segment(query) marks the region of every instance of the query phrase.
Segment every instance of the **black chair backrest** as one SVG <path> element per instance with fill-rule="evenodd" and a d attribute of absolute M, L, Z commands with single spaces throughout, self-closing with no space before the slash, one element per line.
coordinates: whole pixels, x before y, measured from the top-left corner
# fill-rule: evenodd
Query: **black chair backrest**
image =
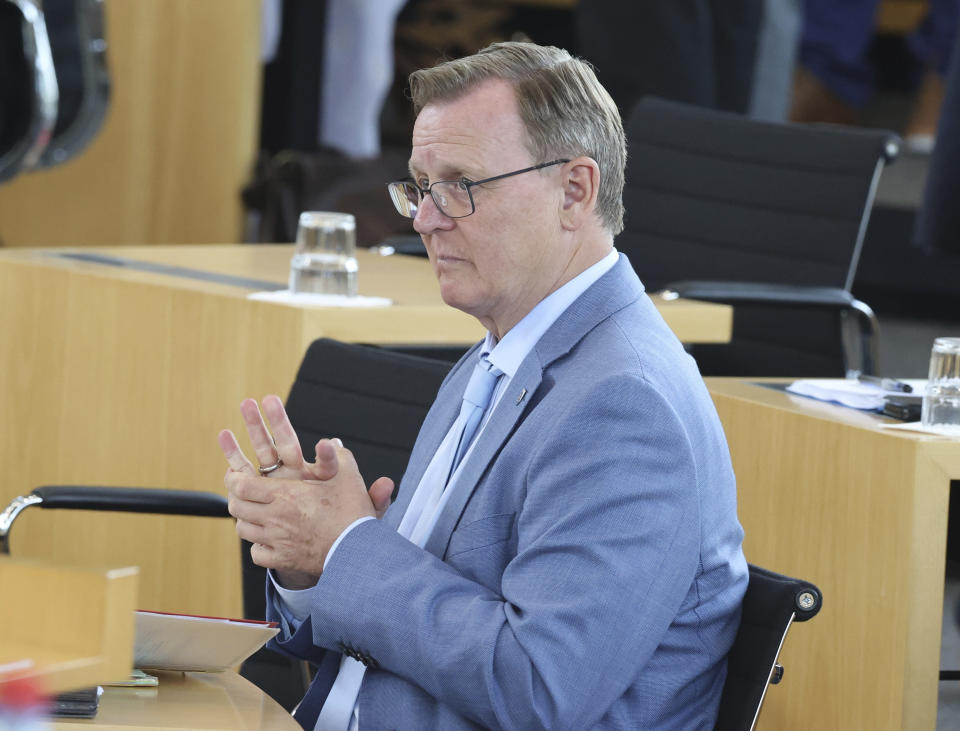
<path fill-rule="evenodd" d="M 285 406 L 306 455 L 310 455 L 317 441 L 325 437 L 339 437 L 354 454 L 367 483 L 384 475 L 399 483 L 420 427 L 440 387 L 452 364 L 374 347 L 342 343 L 328 339 L 320 339 L 311 344 L 302 362 Z"/>
<path fill-rule="evenodd" d="M 683 279 L 833 287 L 849 291 L 852 285 L 876 188 L 885 161 L 896 154 L 898 138 L 889 132 L 755 121 L 741 116 L 649 97 L 637 102 L 627 124 L 628 160 L 624 198 L 626 210 L 625 229 L 617 238 L 617 247 L 628 255 L 648 290 L 656 291 Z M 729 346 L 699 346 L 693 350 L 704 375 L 752 375 L 843 376 L 845 369 L 838 311 L 795 309 L 740 303 L 735 307 L 733 341 Z"/>
<path fill-rule="evenodd" d="M 851 288 L 875 187 L 894 136 L 884 131 L 763 122 L 736 115 L 649 97 L 641 100 L 632 111 L 626 131 L 629 149 L 625 193 L 626 229 L 617 239 L 618 248 L 633 256 L 633 264 L 647 287 L 656 290 L 676 280 L 756 281 Z"/>
<path fill-rule="evenodd" d="M 814 584 L 750 565 L 748 587 L 743 603 L 740 628 L 728 656 L 727 676 L 722 695 L 716 731 L 747 731 L 753 728 L 768 686 L 772 682 L 778 682 L 778 678 L 772 678 L 777 664 L 777 658 L 792 621 L 805 621 L 815 616 L 822 606 L 822 594 Z"/>

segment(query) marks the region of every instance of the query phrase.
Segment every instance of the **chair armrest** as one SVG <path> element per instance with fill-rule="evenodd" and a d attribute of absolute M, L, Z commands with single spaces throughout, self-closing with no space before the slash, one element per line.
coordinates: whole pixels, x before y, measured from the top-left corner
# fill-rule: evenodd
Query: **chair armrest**
<path fill-rule="evenodd" d="M 837 288 L 765 283 L 697 280 L 689 280 L 669 283 L 664 290 L 685 298 L 738 303 L 753 303 L 802 307 L 840 309 L 852 308 L 856 300 L 848 291 Z"/>
<path fill-rule="evenodd" d="M 127 512 L 216 517 L 230 517 L 227 508 L 227 500 L 224 496 L 209 492 L 131 487 L 113 487 L 59 485 L 34 488 L 30 494 L 42 498 L 39 507 L 50 508 Z"/>
<path fill-rule="evenodd" d="M 861 368 L 852 372 L 874 373 L 878 359 L 878 346 L 879 324 L 873 311 L 867 304 L 855 298 L 849 291 L 839 288 L 767 283 L 696 280 L 686 280 L 668 284 L 663 291 L 666 298 L 681 297 L 734 304 L 762 304 L 778 307 L 838 310 L 855 313 L 861 342 Z"/>
<path fill-rule="evenodd" d="M 753 590 L 769 597 L 780 596 L 779 601 L 785 603 L 785 596 L 792 595 L 792 610 L 794 614 L 793 621 L 803 622 L 809 620 L 819 612 L 822 606 L 822 593 L 816 585 L 808 581 L 778 573 L 753 564 L 749 564 L 750 582 L 754 585 Z"/>
<path fill-rule="evenodd" d="M 227 499 L 221 495 L 208 492 L 128 487 L 115 487 L 59 485 L 34 488 L 29 495 L 16 497 L 0 514 L 0 555 L 9 553 L 9 533 L 17 516 L 28 507 L 127 512 L 210 517 L 230 517 L 227 507 Z"/>

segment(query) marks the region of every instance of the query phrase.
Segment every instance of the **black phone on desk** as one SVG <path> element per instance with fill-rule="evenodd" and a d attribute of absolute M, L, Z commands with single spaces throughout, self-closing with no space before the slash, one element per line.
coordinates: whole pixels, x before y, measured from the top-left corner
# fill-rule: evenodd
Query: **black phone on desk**
<path fill-rule="evenodd" d="M 922 398 L 919 394 L 905 394 L 901 395 L 891 395 L 884 398 L 883 415 L 903 421 L 916 421 L 921 418 Z"/>

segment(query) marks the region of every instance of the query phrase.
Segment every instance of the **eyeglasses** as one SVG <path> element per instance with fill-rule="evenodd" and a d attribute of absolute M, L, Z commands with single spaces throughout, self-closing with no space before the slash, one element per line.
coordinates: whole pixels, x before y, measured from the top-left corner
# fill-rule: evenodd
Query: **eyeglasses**
<path fill-rule="evenodd" d="M 392 201 L 396 209 L 402 216 L 412 219 L 416 217 L 419 206 L 425 195 L 429 194 L 440 211 L 449 218 L 462 218 L 475 213 L 475 204 L 471 191 L 472 187 L 552 166 L 569 162 L 567 158 L 552 161 L 477 181 L 472 181 L 465 178 L 453 181 L 437 181 L 425 188 L 413 181 L 404 181 L 389 183 L 387 187 Z"/>

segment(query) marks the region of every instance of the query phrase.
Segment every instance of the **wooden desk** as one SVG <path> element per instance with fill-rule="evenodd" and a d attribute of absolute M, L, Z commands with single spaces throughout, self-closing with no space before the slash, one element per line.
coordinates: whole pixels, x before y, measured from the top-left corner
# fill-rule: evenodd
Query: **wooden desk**
<path fill-rule="evenodd" d="M 15 677 L 29 677 L 37 680 L 44 693 L 57 693 L 125 677 L 129 674 L 133 659 L 134 637 L 134 614 L 138 573 L 136 568 L 99 569 L 64 566 L 0 556 L 0 665 L 8 668 L 8 675 L 0 674 L 0 686 Z"/>
<path fill-rule="evenodd" d="M 245 435 L 237 407 L 246 396 L 286 395 L 308 344 L 322 335 L 346 341 L 385 344 L 473 343 L 484 334 L 474 319 L 443 304 L 429 264 L 421 259 L 359 253 L 359 293 L 392 297 L 394 307 L 369 309 L 306 309 L 246 299 L 264 284 L 239 285 L 188 276 L 58 257 L 53 250 L 14 249 L 0 252 L 0 307 L 4 320 L 4 336 L 0 342 L 0 391 L 5 419 L 0 420 L 0 441 L 7 449 L 6 477 L 0 485 L 0 505 L 43 484 L 86 484 L 147 486 L 221 491 L 225 466 L 215 441 L 224 426 Z M 141 568 L 139 608 L 236 617 L 241 610 L 238 544 L 231 521 L 205 518 L 26 510 L 11 533 L 12 555 L 89 562 L 99 565 L 135 564 Z M 84 248 L 83 253 L 284 284 L 292 246 L 236 246 Z M 706 303 L 677 301 L 657 303 L 670 324 L 684 338 L 697 341 L 729 339 L 731 308 Z"/>
<path fill-rule="evenodd" d="M 188 673 L 151 671 L 160 678 L 156 688 L 105 688 L 96 718 L 84 720 L 57 720 L 52 723 L 53 731 L 79 731 L 83 729 L 96 729 L 158 731 L 173 729 L 240 731 L 296 731 L 301 728 L 283 708 L 250 682 L 233 672 L 215 673 Z"/>
<path fill-rule="evenodd" d="M 935 729 L 948 509 L 950 486 L 960 479 L 960 441 L 913 433 L 880 430 L 881 417 L 811 400 L 734 379 L 706 379 L 726 431 L 737 476 L 739 513 L 746 533 L 744 549 L 750 562 L 813 581 L 824 591 L 823 610 L 809 623 L 793 627 L 781 658 L 786 671 L 783 684 L 770 688 L 760 719 L 760 729 Z M 945 666 L 956 667 L 960 658 L 945 658 Z"/>

